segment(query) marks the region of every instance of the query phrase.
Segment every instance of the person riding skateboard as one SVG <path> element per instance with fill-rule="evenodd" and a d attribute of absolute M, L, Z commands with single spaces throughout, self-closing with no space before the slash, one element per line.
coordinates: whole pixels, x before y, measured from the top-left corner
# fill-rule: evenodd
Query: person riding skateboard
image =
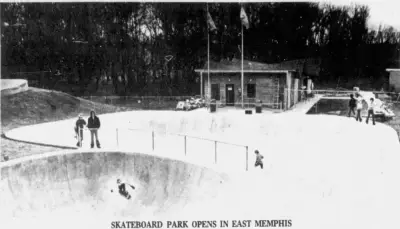
<path fill-rule="evenodd" d="M 119 194 L 123 196 L 129 200 L 130 198 L 131 200 L 131 196 L 127 189 L 127 187 L 129 187 L 133 189 L 134 191 L 135 189 L 136 188 L 132 185 L 122 182 L 121 179 L 117 179 L 117 182 Z"/>
<path fill-rule="evenodd" d="M 261 169 L 263 169 L 263 161 L 262 161 L 264 157 L 262 157 L 264 156 L 260 154 L 258 150 L 255 150 L 256 158 L 255 167 L 260 166 Z"/>
<path fill-rule="evenodd" d="M 94 146 L 94 136 L 96 139 L 96 144 L 97 148 L 100 148 L 100 144 L 98 136 L 98 130 L 100 127 L 100 120 L 96 115 L 94 111 L 93 110 L 90 112 L 90 116 L 88 119 L 88 123 L 87 127 L 90 131 L 91 135 L 91 148 L 95 147 Z"/>

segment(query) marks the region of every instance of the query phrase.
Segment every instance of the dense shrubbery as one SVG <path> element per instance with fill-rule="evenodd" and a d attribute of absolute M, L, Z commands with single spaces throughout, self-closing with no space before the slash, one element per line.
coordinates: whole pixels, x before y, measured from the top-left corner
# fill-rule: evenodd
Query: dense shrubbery
<path fill-rule="evenodd" d="M 173 94 L 192 93 L 199 89 L 195 86 L 197 76 L 192 69 L 203 66 L 207 56 L 207 48 L 206 4 L 194 3 L 95 3 L 8 3 L 1 6 L 2 36 L 2 65 L 11 66 L 28 66 L 39 71 L 48 70 L 61 73 L 53 76 L 52 83 L 63 79 L 71 83 L 76 82 L 82 93 L 92 84 L 100 85 L 107 77 L 117 94 L 152 92 L 155 84 L 159 94 Z M 390 27 L 380 27 L 378 31 L 372 31 L 367 28 L 368 8 L 364 6 L 341 7 L 311 3 L 250 3 L 244 5 L 250 21 L 250 28 L 244 32 L 244 55 L 246 59 L 270 63 L 303 58 L 321 58 L 322 76 L 327 81 L 336 82 L 340 77 L 342 81 L 360 78 L 371 78 L 376 80 L 382 76 L 385 68 L 397 65 L 399 57 L 399 34 Z M 241 27 L 239 15 L 240 5 L 236 3 L 214 3 L 208 5 L 210 13 L 217 27 L 217 31 L 210 34 L 211 44 L 211 58 L 217 61 L 223 59 L 240 58 L 240 37 Z M 173 59 L 168 62 L 164 59 L 166 55 L 174 55 Z"/>

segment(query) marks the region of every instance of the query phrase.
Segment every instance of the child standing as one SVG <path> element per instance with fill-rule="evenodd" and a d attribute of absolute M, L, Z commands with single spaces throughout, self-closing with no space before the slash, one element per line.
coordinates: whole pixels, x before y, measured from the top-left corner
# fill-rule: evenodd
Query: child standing
<path fill-rule="evenodd" d="M 375 121 L 374 110 L 375 105 L 374 98 L 370 98 L 370 102 L 368 104 L 368 114 L 366 122 L 368 125 L 369 117 L 372 116 L 373 125 L 375 125 Z"/>
<path fill-rule="evenodd" d="M 363 108 L 362 102 L 362 98 L 357 92 L 356 96 L 357 106 L 356 104 L 357 113 L 356 117 L 356 121 L 358 121 L 362 122 L 361 114 L 362 106 Z"/>
<path fill-rule="evenodd" d="M 76 122 L 74 130 L 75 130 L 77 141 L 78 139 L 77 146 L 78 147 L 82 147 L 83 135 L 83 129 L 85 125 L 86 127 L 86 121 L 82 118 L 82 114 L 79 114 L 78 120 Z"/>
<path fill-rule="evenodd" d="M 356 101 L 354 98 L 353 94 L 350 94 L 349 109 L 348 114 L 348 116 L 349 118 L 352 112 L 355 116 Z"/>
<path fill-rule="evenodd" d="M 262 161 L 264 157 L 262 157 L 264 156 L 260 154 L 258 150 L 255 150 L 256 158 L 255 167 L 260 166 L 261 169 L 263 169 L 263 161 Z"/>

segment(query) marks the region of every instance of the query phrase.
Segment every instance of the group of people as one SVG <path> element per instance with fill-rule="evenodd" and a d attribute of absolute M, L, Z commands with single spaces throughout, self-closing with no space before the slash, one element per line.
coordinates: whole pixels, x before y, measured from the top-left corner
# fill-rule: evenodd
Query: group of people
<path fill-rule="evenodd" d="M 77 143 L 77 147 L 82 147 L 83 135 L 83 130 L 85 126 L 89 129 L 91 137 L 91 148 L 94 148 L 94 138 L 96 138 L 96 144 L 97 148 L 100 148 L 100 142 L 98 136 L 98 130 L 100 127 L 100 120 L 96 115 L 93 109 L 90 113 L 90 117 L 89 117 L 87 122 L 83 119 L 82 114 L 79 114 L 78 120 L 76 122 L 74 130 L 75 130 L 76 137 L 78 141 Z"/>
<path fill-rule="evenodd" d="M 359 93 L 355 93 L 356 96 L 355 99 L 353 94 L 350 94 L 349 109 L 348 113 L 348 117 L 350 117 L 352 112 L 355 116 L 356 114 L 356 121 L 358 121 L 362 122 L 361 114 L 362 108 L 363 110 L 363 105 L 362 101 L 364 100 L 360 94 Z M 370 101 L 366 101 L 368 108 L 367 106 L 368 113 L 366 121 L 367 125 L 369 121 L 369 119 L 371 116 L 372 118 L 373 125 L 375 125 L 375 116 L 374 112 L 375 106 L 374 98 L 370 98 Z M 356 109 L 356 113 L 355 111 Z"/>

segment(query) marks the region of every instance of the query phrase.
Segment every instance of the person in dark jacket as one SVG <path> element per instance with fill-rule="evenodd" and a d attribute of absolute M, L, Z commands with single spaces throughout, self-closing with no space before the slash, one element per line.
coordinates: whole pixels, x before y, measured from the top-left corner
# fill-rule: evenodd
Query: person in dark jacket
<path fill-rule="evenodd" d="M 255 150 L 256 158 L 255 167 L 260 166 L 261 169 L 263 169 L 263 157 L 264 159 L 263 155 L 260 154 L 258 150 Z"/>
<path fill-rule="evenodd" d="M 354 94 L 350 94 L 349 109 L 348 114 L 348 116 L 349 118 L 352 112 L 354 116 L 355 114 L 355 109 L 357 105 L 357 102 L 353 95 Z"/>
<path fill-rule="evenodd" d="M 370 117 L 371 115 L 372 117 L 372 121 L 374 126 L 375 124 L 375 116 L 374 112 L 376 104 L 375 105 L 374 98 L 370 98 L 370 102 L 368 104 L 367 102 L 368 108 L 368 115 L 366 121 L 367 125 Z"/>
<path fill-rule="evenodd" d="M 91 148 L 95 147 L 94 146 L 94 135 L 96 139 L 96 144 L 97 148 L 100 148 L 100 144 L 98 136 L 98 130 L 100 127 L 100 121 L 98 117 L 96 116 L 94 111 L 93 110 L 90 112 L 90 116 L 88 119 L 88 123 L 87 127 L 90 131 L 91 135 Z"/>
<path fill-rule="evenodd" d="M 131 194 L 129 192 L 127 188 L 129 187 L 131 189 L 135 190 L 135 187 L 134 186 L 123 182 L 119 179 L 117 179 L 118 190 L 119 194 L 125 197 L 125 198 L 129 199 L 131 198 Z"/>
<path fill-rule="evenodd" d="M 77 147 L 81 147 L 82 146 L 83 136 L 83 129 L 85 125 L 86 127 L 86 121 L 82 118 L 82 114 L 79 114 L 78 119 L 76 122 L 74 130 L 75 130 L 76 136 L 78 142 L 77 143 Z"/>

